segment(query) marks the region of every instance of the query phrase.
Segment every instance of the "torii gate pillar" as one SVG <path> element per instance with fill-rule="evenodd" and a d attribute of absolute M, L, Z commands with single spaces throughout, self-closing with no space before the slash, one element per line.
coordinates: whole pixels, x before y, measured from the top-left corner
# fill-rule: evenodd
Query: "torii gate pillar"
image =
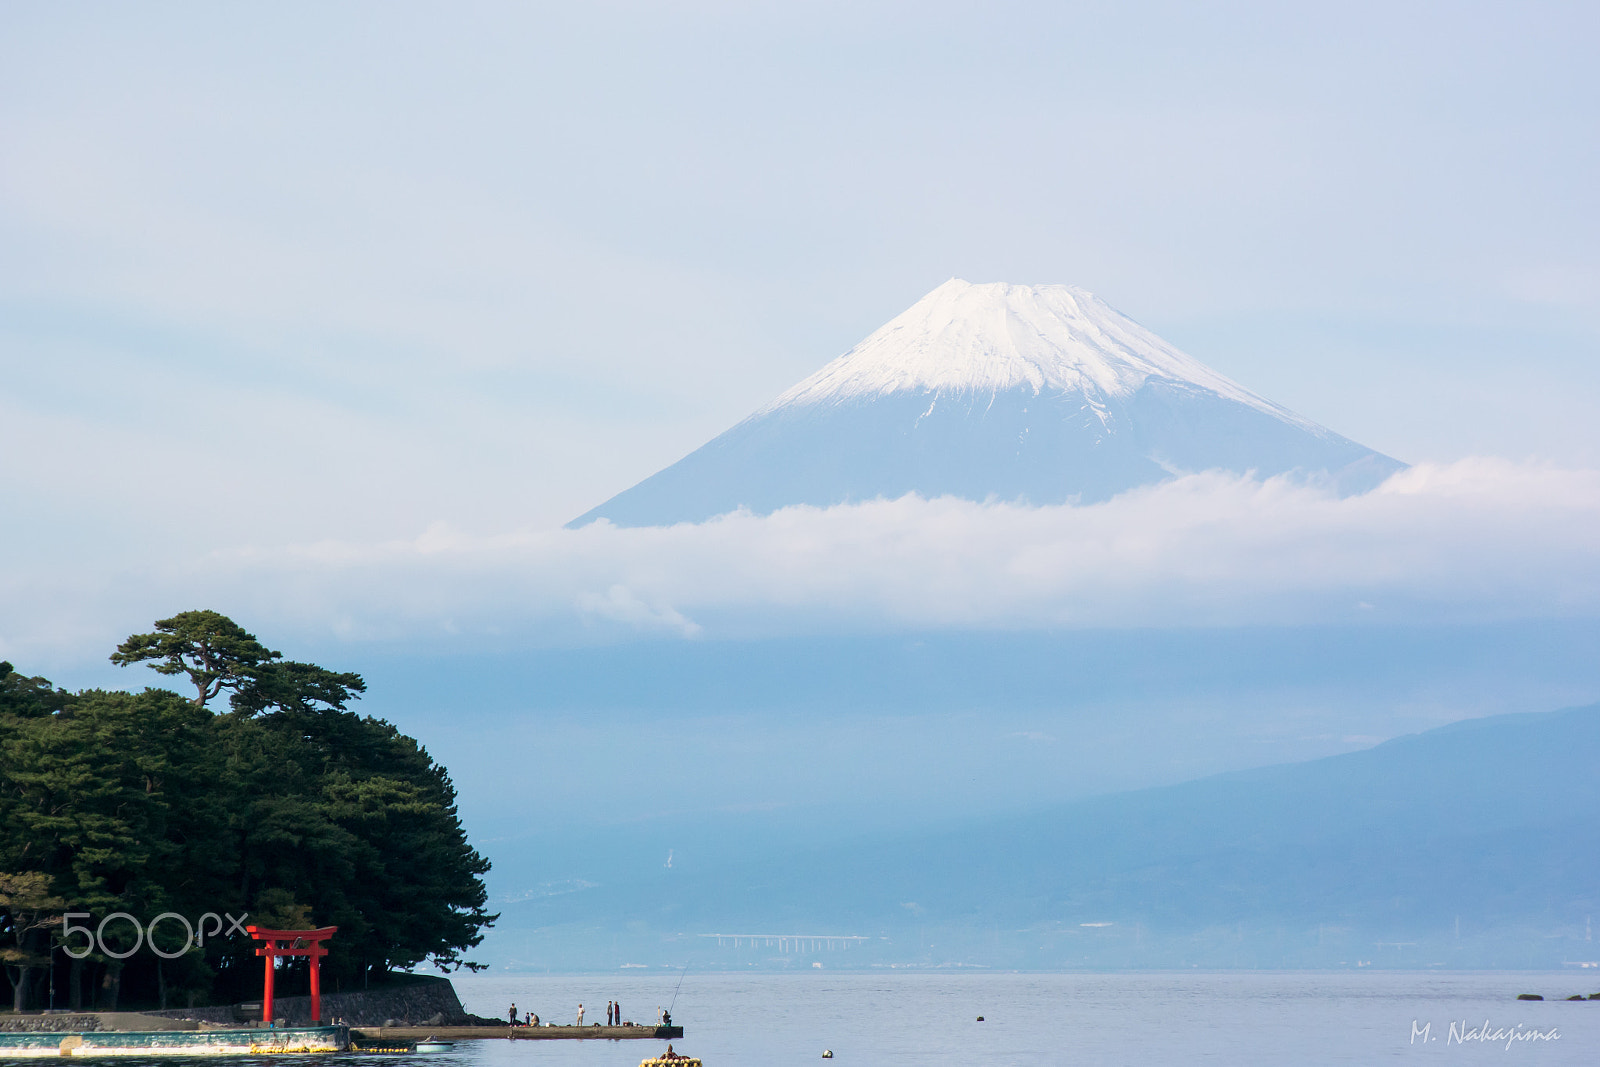
<path fill-rule="evenodd" d="M 311 1019 L 314 1024 L 321 1021 L 320 959 L 329 952 L 322 943 L 338 931 L 336 926 L 311 930 L 291 931 L 264 929 L 252 925 L 244 928 L 253 938 L 264 943 L 254 951 L 259 956 L 265 957 L 265 971 L 262 1010 L 263 1025 L 271 1025 L 273 1021 L 275 960 L 279 957 L 308 957 L 310 961 L 310 985 Z"/>

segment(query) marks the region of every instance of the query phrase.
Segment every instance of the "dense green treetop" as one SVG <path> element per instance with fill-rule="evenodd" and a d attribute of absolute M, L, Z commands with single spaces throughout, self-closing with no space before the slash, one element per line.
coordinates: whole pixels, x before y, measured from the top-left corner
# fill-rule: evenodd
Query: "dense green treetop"
<path fill-rule="evenodd" d="M 230 619 L 213 610 L 184 612 L 155 623 L 156 633 L 130 635 L 109 658 L 120 667 L 147 661 L 160 673 L 167 675 L 187 675 L 198 691 L 193 703 L 203 707 L 224 689 L 236 691 L 252 682 L 261 666 L 281 658 L 281 654 L 267 648 Z"/>
<path fill-rule="evenodd" d="M 230 704 L 234 712 L 249 717 L 273 709 L 288 713 L 310 714 L 320 709 L 344 711 L 348 702 L 365 692 L 365 683 L 359 674 L 333 672 L 312 664 L 284 661 L 259 666 L 252 669 L 250 677 L 230 695 Z"/>
<path fill-rule="evenodd" d="M 74 696 L 66 691 L 57 689 L 47 680 L 41 677 L 27 677 L 17 673 L 9 661 L 0 661 L 0 717 L 31 718 L 62 712 L 72 701 Z"/>

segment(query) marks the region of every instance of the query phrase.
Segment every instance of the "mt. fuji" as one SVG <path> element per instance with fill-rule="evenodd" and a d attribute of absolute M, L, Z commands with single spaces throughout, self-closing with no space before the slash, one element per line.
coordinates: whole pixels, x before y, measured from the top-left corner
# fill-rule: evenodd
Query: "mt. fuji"
<path fill-rule="evenodd" d="M 915 494 L 1042 504 L 1093 503 L 1185 473 L 1216 469 L 1266 476 L 1296 472 L 1347 493 L 1370 489 L 1405 466 L 1268 401 L 1186 355 L 1084 290 L 1060 285 L 975 284 L 953 279 L 940 286 L 852 349 L 706 445 L 571 522 L 573 528 L 601 518 L 625 527 L 697 522 L 741 508 L 762 515 L 793 504 L 822 506 Z"/>

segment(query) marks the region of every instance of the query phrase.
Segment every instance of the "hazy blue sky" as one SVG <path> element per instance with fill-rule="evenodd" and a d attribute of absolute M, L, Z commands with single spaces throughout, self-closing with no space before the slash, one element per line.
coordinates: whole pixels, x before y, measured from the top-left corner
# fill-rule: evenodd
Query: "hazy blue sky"
<path fill-rule="evenodd" d="M 699 592 L 671 546 L 628 547 L 626 567 L 583 564 L 602 548 L 541 543 L 544 532 L 690 450 L 852 344 L 946 278 L 1078 283 L 1255 390 L 1369 445 L 1414 463 L 1489 454 L 1536 467 L 1491 468 L 1502 495 L 1460 505 L 1494 530 L 1447 560 L 1539 558 L 1528 583 L 1462 591 L 1453 571 L 1436 582 L 1497 618 L 1556 602 L 1555 614 L 1593 611 L 1591 577 L 1565 602 L 1561 574 L 1600 574 L 1588 544 L 1594 479 L 1546 482 L 1525 529 L 1506 516 L 1527 504 L 1524 469 L 1600 465 L 1600 90 L 1593 53 L 1600 17 L 1589 4 L 851 4 L 8 4 L 0 13 L 0 485 L 7 507 L 0 654 L 77 662 L 155 615 L 215 599 L 327 635 L 376 634 L 374 618 L 428 629 L 562 614 L 685 630 L 702 610 L 749 606 L 740 590 Z M 1368 563 L 1483 523 L 1396 501 L 1389 519 L 1345 513 Z M 861 592 L 841 570 L 842 608 L 892 622 L 913 610 L 888 587 Z M 1272 529 L 1304 552 L 1327 541 L 1309 511 L 1275 496 Z M 478 554 L 443 569 L 373 563 L 464 546 Z M 1121 595 L 1188 554 L 1102 592 L 1135 616 L 1141 601 Z M 993 537 L 1017 553 L 1041 537 L 1008 520 Z M 953 598 L 954 621 L 1009 610 Z M 1425 482 L 1443 495 L 1479 464 Z M 1341 587 L 1336 615 L 1372 600 Z M 1025 590 L 1030 619 L 1058 619 Z M 681 550 L 721 565 L 713 542 Z M 1057 574 L 1044 594 L 1083 589 Z M 252 567 L 291 557 L 293 574 Z"/>
<path fill-rule="evenodd" d="M 0 657 L 74 685 L 160 682 L 105 663 L 114 642 L 172 612 L 206 606 L 230 613 L 288 654 L 369 676 L 363 707 L 414 731 L 453 769 L 473 832 L 498 863 L 496 895 L 579 873 L 597 827 L 629 824 L 647 849 L 774 840 L 934 821 L 1352 748 L 1463 716 L 1595 700 L 1600 583 L 1600 6 L 1578 3 L 850 3 L 4 3 L 0 21 Z M 1092 508 L 1036 509 L 911 500 L 664 530 L 561 530 L 559 525 L 688 452 L 842 352 L 948 278 L 1081 285 L 1245 386 L 1416 467 L 1375 494 L 1341 501 L 1291 486 L 1201 475 Z M 693 771 L 699 788 L 668 803 L 635 787 L 662 765 Z"/>

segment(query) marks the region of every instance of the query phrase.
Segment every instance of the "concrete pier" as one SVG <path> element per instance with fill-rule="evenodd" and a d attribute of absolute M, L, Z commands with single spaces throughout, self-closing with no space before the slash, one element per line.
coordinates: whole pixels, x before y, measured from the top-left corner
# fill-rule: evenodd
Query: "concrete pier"
<path fill-rule="evenodd" d="M 683 1026 L 607 1026 L 595 1024 L 584 1026 L 442 1026 L 428 1027 L 408 1026 L 380 1027 L 364 1026 L 351 1029 L 351 1039 L 362 1044 L 382 1044 L 387 1041 L 411 1042 L 432 1038 L 443 1041 L 470 1040 L 616 1040 L 639 1039 L 678 1040 L 684 1036 Z"/>

